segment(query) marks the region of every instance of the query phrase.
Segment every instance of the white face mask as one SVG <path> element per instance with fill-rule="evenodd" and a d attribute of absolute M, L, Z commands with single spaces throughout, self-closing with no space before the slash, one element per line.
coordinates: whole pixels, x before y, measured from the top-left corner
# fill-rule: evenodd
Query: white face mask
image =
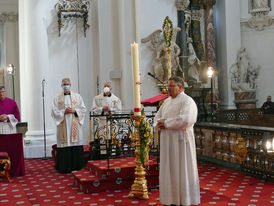
<path fill-rule="evenodd" d="M 70 85 L 64 85 L 63 88 L 64 91 L 70 91 Z"/>
<path fill-rule="evenodd" d="M 104 87 L 103 92 L 105 93 L 110 92 L 110 88 L 108 87 Z"/>

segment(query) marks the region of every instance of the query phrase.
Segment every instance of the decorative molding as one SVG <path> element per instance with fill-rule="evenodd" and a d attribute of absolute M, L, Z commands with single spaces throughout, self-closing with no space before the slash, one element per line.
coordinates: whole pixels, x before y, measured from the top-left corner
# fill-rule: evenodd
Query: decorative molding
<path fill-rule="evenodd" d="M 0 22 L 17 22 L 18 20 L 18 13 L 14 12 L 4 12 L 0 14 Z"/>
<path fill-rule="evenodd" d="M 200 21 L 202 14 L 201 15 L 201 10 L 192 10 L 191 13 L 193 22 L 194 21 Z"/>
<path fill-rule="evenodd" d="M 190 1 L 188 0 L 176 0 L 175 5 L 177 10 L 179 11 L 180 10 L 184 10 L 182 11 L 188 10 L 188 5 L 189 7 Z"/>
<path fill-rule="evenodd" d="M 272 25 L 272 17 L 268 16 L 268 14 L 270 10 L 270 8 L 263 8 L 265 9 L 257 10 L 259 9 L 253 10 L 251 10 L 250 13 L 252 16 L 248 21 L 248 23 L 249 27 L 254 28 L 259 31 L 261 31 L 265 29 L 265 27 L 268 27 Z"/>
<path fill-rule="evenodd" d="M 88 13 L 90 6 L 90 1 L 88 0 L 58 0 L 58 1 L 55 6 L 55 8 L 57 12 L 58 20 L 58 25 L 59 35 L 60 37 L 61 28 L 65 27 L 64 26 L 64 19 L 78 18 L 82 18 L 83 21 L 84 35 L 86 38 L 86 31 L 89 27 L 88 20 Z"/>
<path fill-rule="evenodd" d="M 248 20 L 248 25 L 250 28 L 254 28 L 259 31 L 264 30 L 266 26 L 267 27 L 272 25 L 272 17 L 268 16 L 269 13 L 271 9 L 271 1 L 269 0 L 249 0 L 249 13 L 250 13 L 252 17 Z"/>

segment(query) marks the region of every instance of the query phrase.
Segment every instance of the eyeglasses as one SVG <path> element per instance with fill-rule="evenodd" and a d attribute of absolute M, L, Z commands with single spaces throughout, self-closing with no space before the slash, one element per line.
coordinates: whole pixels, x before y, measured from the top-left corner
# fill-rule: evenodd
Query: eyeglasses
<path fill-rule="evenodd" d="M 174 84 L 176 85 L 169 85 L 167 86 L 172 88 L 177 86 L 179 85 Z"/>

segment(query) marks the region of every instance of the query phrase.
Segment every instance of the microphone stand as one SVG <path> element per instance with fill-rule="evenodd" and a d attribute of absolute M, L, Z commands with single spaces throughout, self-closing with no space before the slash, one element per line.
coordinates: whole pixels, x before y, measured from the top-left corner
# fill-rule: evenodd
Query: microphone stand
<path fill-rule="evenodd" d="M 147 74 L 152 77 L 158 81 L 162 84 L 165 85 L 163 84 L 165 83 L 160 80 L 154 75 L 149 72 Z"/>
<path fill-rule="evenodd" d="M 44 95 L 45 79 L 43 79 L 42 82 L 42 94 L 43 110 L 43 121 L 44 137 L 44 156 L 45 154 L 44 158 L 41 158 L 46 160 L 47 159 L 46 152 L 46 136 L 45 121 L 45 105 L 44 100 L 45 102 L 44 98 L 45 100 Z"/>
<path fill-rule="evenodd" d="M 166 84 L 162 81 L 160 80 L 154 75 L 149 72 L 147 74 L 162 84 L 158 84 L 158 86 L 159 86 L 161 91 L 164 93 L 166 93 L 162 91 L 165 90 L 167 91 L 167 86 L 166 88 L 167 84 Z"/>

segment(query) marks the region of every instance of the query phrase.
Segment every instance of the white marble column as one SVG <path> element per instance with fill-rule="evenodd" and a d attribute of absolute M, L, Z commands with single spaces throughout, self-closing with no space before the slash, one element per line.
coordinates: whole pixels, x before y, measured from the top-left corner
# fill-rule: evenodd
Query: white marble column
<path fill-rule="evenodd" d="M 217 59 L 217 68 L 219 75 L 219 85 L 220 103 L 220 107 L 224 109 L 234 109 L 235 105 L 233 101 L 234 99 L 234 94 L 231 88 L 231 81 L 230 68 L 233 63 L 235 63 L 237 52 L 241 47 L 241 42 L 240 19 L 240 1 L 236 0 L 224 0 L 220 1 L 216 1 L 215 9 L 216 15 L 215 19 L 216 23 L 216 33 L 217 41 L 216 39 Z"/>
<path fill-rule="evenodd" d="M 128 101 L 126 89 L 130 85 L 128 81 L 129 79 L 129 75 L 127 74 L 131 73 L 127 71 L 128 69 L 126 63 L 126 46 L 131 46 L 125 44 L 125 0 L 119 0 L 118 3 L 118 10 L 119 8 L 118 15 L 118 22 L 119 32 L 119 36 L 120 62 L 120 69 L 122 74 L 121 81 L 121 87 L 120 85 L 121 91 L 121 99 L 123 106 L 123 108 L 128 108 Z"/>
<path fill-rule="evenodd" d="M 43 113 L 42 90 L 42 81 L 44 78 L 47 82 L 47 72 L 49 69 L 48 48 L 47 27 L 46 17 L 48 10 L 45 0 L 19 0 L 19 26 L 20 32 L 19 36 L 20 52 L 19 51 L 21 72 L 20 78 L 21 98 L 21 111 L 22 121 L 28 122 L 28 129 L 25 140 L 25 157 L 29 158 L 32 157 L 44 157 L 44 140 Z M 47 154 L 50 155 L 50 149 L 53 141 L 53 130 L 49 128 L 49 121 L 52 121 L 50 114 L 51 102 L 48 102 L 45 98 L 45 109 L 47 150 Z M 46 90 L 44 94 L 49 94 Z"/>

